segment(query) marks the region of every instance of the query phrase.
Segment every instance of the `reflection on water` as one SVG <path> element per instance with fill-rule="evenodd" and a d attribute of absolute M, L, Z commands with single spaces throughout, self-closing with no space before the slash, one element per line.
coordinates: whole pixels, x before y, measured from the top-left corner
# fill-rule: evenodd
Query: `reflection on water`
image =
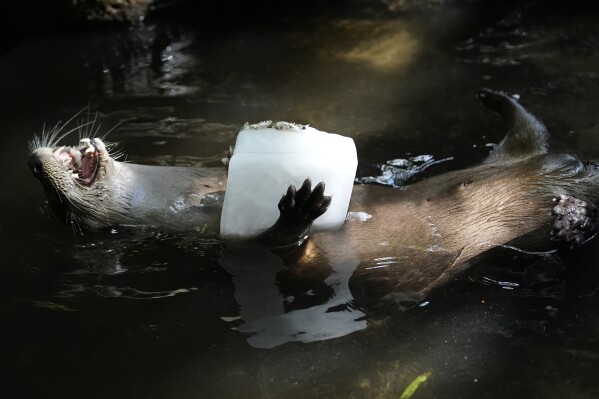
<path fill-rule="evenodd" d="M 537 63 L 546 62 L 550 59 L 554 59 L 560 56 L 559 43 L 564 37 L 550 32 L 544 28 L 531 29 L 523 20 L 526 14 L 520 10 L 510 13 L 504 18 L 500 20 L 493 26 L 489 27 L 475 38 L 470 38 L 459 44 L 456 49 L 464 56 L 459 60 L 468 63 L 474 63 L 487 64 L 496 67 L 503 67 L 518 66 L 524 63 Z"/>
<path fill-rule="evenodd" d="M 236 290 L 235 297 L 240 306 L 240 318 L 245 322 L 237 327 L 239 331 L 253 334 L 247 341 L 252 346 L 258 348 L 272 348 L 287 342 L 297 341 L 306 343 L 340 337 L 359 330 L 366 328 L 365 314 L 354 308 L 352 295 L 349 288 L 349 280 L 358 263 L 358 259 L 329 259 L 331 272 L 324 280 L 325 290 L 330 291 L 324 298 L 327 302 L 285 312 L 285 302 L 291 303 L 297 299 L 293 296 L 284 296 L 280 289 L 284 289 L 277 280 L 277 275 L 286 268 L 281 258 L 264 248 L 257 246 L 236 247 L 220 261 L 224 268 L 232 275 Z M 299 295 L 306 296 L 318 295 L 311 289 Z"/>
<path fill-rule="evenodd" d="M 113 43 L 108 53 L 114 57 L 102 59 L 99 65 L 97 77 L 93 82 L 92 90 L 100 90 L 108 97 L 119 96 L 176 96 L 190 94 L 200 88 L 193 84 L 182 84 L 189 72 L 201 70 L 196 57 L 186 54 L 186 49 L 193 41 L 190 32 L 182 33 L 173 25 L 159 25 L 149 26 L 140 21 L 135 24 L 131 32 L 118 41 Z"/>
<path fill-rule="evenodd" d="M 538 254 L 528 254 L 508 248 L 502 248 L 498 247 L 489 254 L 493 262 L 487 262 L 480 265 L 470 277 L 477 283 L 497 289 L 510 291 L 510 295 L 545 298 L 558 298 L 563 299 L 567 293 L 567 287 L 565 279 L 566 269 L 562 261 L 556 253 Z"/>
<path fill-rule="evenodd" d="M 351 62 L 362 63 L 379 71 L 398 73 L 412 62 L 418 53 L 419 40 L 409 31 L 406 23 L 402 21 L 342 21 L 334 25 L 333 29 L 324 34 L 328 39 L 321 50 L 326 54 L 330 54 L 343 60 Z"/>
<path fill-rule="evenodd" d="M 504 249 L 481 260 L 480 267 L 407 311 L 381 303 L 359 303 L 347 284 L 356 264 L 350 253 L 346 259 L 329 259 L 324 273 L 306 277 L 272 253 L 256 248 L 225 248 L 221 242 L 158 232 L 104 232 L 83 236 L 61 225 L 47 209 L 41 189 L 26 167 L 26 144 L 45 121 L 65 120 L 89 103 L 105 130 L 120 123 L 108 136 L 127 156 L 127 161 L 153 164 L 218 166 L 242 123 L 272 118 L 312 124 L 324 130 L 353 136 L 359 149 L 361 176 L 373 176 L 383 161 L 415 158 L 415 154 L 434 154 L 435 159 L 454 159 L 418 172 L 423 177 L 479 162 L 502 136 L 502 122 L 482 110 L 473 95 L 481 85 L 514 92 L 546 122 L 552 134 L 552 147 L 599 159 L 597 110 L 599 106 L 599 38 L 596 13 L 554 7 L 551 2 L 374 1 L 352 1 L 331 11 L 227 24 L 225 15 L 214 15 L 214 27 L 191 15 L 150 19 L 129 28 L 116 27 L 78 32 L 49 32 L 23 39 L 0 58 L 4 168 L 0 228 L 0 288 L 3 349 L 1 353 L 6 389 L 23 397 L 281 397 L 360 398 L 397 397 L 421 374 L 432 372 L 412 397 L 528 397 L 533 398 L 598 397 L 599 275 L 596 243 L 591 242 L 579 251 L 541 257 Z M 399 181 L 404 171 L 394 169 L 393 182 Z M 350 218 L 361 221 L 369 215 L 355 213 Z M 379 258 L 380 268 L 396 260 Z"/>
<path fill-rule="evenodd" d="M 221 251 L 221 243 L 212 239 L 201 239 L 192 235 L 174 235 L 160 232 L 123 229 L 119 231 L 113 229 L 84 243 L 75 245 L 56 243 L 54 248 L 60 251 L 60 263 L 65 267 L 57 281 L 60 288 L 54 295 L 63 298 L 94 296 L 135 299 L 159 299 L 196 291 L 197 287 L 191 286 L 189 281 L 170 280 L 169 267 L 173 262 L 188 262 L 193 264 L 203 257 L 218 257 Z"/>
<path fill-rule="evenodd" d="M 170 291 L 141 291 L 131 287 L 120 287 L 106 286 L 96 290 L 98 296 L 102 296 L 116 298 L 139 299 L 159 299 L 171 297 L 175 295 L 197 290 L 197 288 L 193 287 L 187 289 L 183 288 Z"/>

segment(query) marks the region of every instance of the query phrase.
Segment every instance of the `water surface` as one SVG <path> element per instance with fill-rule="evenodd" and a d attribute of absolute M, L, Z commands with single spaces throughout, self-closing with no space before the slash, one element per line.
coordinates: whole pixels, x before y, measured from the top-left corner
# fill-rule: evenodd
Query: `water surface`
<path fill-rule="evenodd" d="M 346 285 L 353 261 L 345 258 L 325 280 L 285 281 L 284 265 L 267 253 L 253 252 L 249 263 L 235 261 L 236 252 L 216 240 L 154 231 L 116 230 L 84 235 L 57 220 L 45 201 L 42 190 L 27 168 L 27 141 L 45 125 L 63 121 L 86 106 L 99 118 L 102 133 L 116 126 L 106 140 L 118 142 L 128 161 L 148 164 L 218 166 L 242 123 L 273 119 L 296 121 L 354 137 L 360 156 L 359 175 L 370 175 L 384 161 L 429 153 L 436 159 L 453 158 L 425 170 L 425 176 L 478 163 L 502 136 L 502 120 L 482 108 L 473 95 L 482 86 L 513 92 L 548 124 L 555 150 L 575 152 L 587 158 L 599 158 L 599 73 L 599 20 L 591 10 L 564 10 L 554 3 L 526 2 L 519 4 L 429 1 L 421 3 L 356 1 L 340 7 L 310 5 L 310 9 L 297 15 L 269 15 L 225 24 L 181 14 L 156 16 L 129 27 L 34 33 L 13 44 L 0 58 L 3 139 L 0 238 L 0 293 L 2 388 L 6 397 L 115 398 L 398 397 L 418 375 L 432 373 L 412 397 L 491 398 L 594 398 L 598 396 L 599 343 L 598 248 L 591 244 L 575 254 L 541 259 L 504 250 L 491 253 L 476 270 L 409 310 L 385 303 L 358 303 Z"/>

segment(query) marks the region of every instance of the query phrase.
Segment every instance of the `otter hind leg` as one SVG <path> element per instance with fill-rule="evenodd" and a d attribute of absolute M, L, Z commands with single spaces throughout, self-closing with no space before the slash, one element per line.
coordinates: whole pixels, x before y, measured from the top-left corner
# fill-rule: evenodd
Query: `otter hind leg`
<path fill-rule="evenodd" d="M 498 113 L 505 120 L 507 127 L 506 135 L 496 148 L 492 151 L 486 161 L 486 163 L 497 162 L 502 162 L 539 154 L 547 153 L 548 149 L 548 133 L 544 124 L 524 107 L 514 98 L 505 93 L 484 88 L 477 93 L 478 97 L 486 107 Z"/>
<path fill-rule="evenodd" d="M 325 185 L 322 181 L 312 189 L 310 179 L 306 179 L 298 191 L 293 185 L 290 185 L 287 191 L 282 197 L 278 205 L 280 215 L 277 221 L 266 231 L 257 237 L 257 242 L 274 247 L 285 247 L 299 245 L 305 241 L 309 235 L 312 224 L 318 217 L 325 213 L 331 203 L 332 197 L 324 195 Z"/>
<path fill-rule="evenodd" d="M 582 244 L 595 235 L 599 229 L 599 213 L 597 208 L 591 204 L 569 195 L 561 195 L 559 199 L 553 199 L 558 203 L 553 207 L 552 212 L 556 219 L 554 223 L 552 233 L 558 240 L 562 240 L 571 243 L 572 247 Z"/>

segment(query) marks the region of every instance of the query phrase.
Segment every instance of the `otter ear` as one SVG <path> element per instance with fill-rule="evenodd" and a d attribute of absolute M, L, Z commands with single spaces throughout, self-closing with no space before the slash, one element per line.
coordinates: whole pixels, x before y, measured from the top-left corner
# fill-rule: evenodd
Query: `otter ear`
<path fill-rule="evenodd" d="M 535 155 L 547 153 L 549 147 L 548 142 L 548 133 L 544 124 L 526 109 L 514 98 L 505 93 L 483 88 L 476 94 L 485 106 L 501 115 L 505 121 L 507 126 L 507 131 L 505 136 L 499 144 L 490 154 L 484 163 L 490 163 L 510 161 L 519 158 L 523 158 Z"/>

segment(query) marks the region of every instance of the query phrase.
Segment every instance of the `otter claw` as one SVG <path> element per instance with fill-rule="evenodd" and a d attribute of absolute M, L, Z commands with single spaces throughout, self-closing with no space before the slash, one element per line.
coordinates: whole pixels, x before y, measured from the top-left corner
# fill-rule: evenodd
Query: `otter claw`
<path fill-rule="evenodd" d="M 294 207 L 295 206 L 295 202 L 296 190 L 294 186 L 290 185 L 286 193 L 282 197 L 278 205 L 279 211 L 282 213 Z"/>
<path fill-rule="evenodd" d="M 300 189 L 296 190 L 295 186 L 290 185 L 286 193 L 281 199 L 278 206 L 280 213 L 280 218 L 289 223 L 296 224 L 310 224 L 317 218 L 326 212 L 331 203 L 332 197 L 328 196 L 324 196 L 325 186 L 323 182 L 318 183 L 312 190 L 311 185 L 311 181 L 308 177 L 303 183 Z"/>
<path fill-rule="evenodd" d="M 296 247 L 300 245 L 308 238 L 313 221 L 326 212 L 331 203 L 332 197 L 328 196 L 324 196 L 325 186 L 322 182 L 318 184 L 312 189 L 310 179 L 306 179 L 298 191 L 293 185 L 290 185 L 286 192 L 282 197 L 278 205 L 280 216 L 274 225 L 256 238 L 257 242 L 276 248 L 280 248 Z"/>
<path fill-rule="evenodd" d="M 586 202 L 569 195 L 562 194 L 559 198 L 552 199 L 556 204 L 552 209 L 552 214 L 557 217 L 553 225 L 553 230 L 551 234 L 554 235 L 555 239 L 562 240 L 571 243 L 573 247 L 582 244 L 592 237 L 597 231 L 599 227 L 599 216 L 597 208 Z"/>

